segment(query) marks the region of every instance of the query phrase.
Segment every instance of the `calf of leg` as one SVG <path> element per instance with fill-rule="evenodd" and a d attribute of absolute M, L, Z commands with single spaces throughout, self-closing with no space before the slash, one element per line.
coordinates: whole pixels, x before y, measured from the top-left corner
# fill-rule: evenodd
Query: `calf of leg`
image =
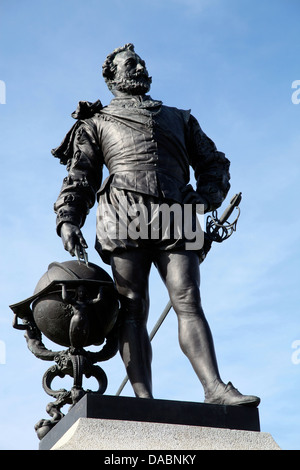
<path fill-rule="evenodd" d="M 156 261 L 156 265 L 164 282 L 168 290 L 172 304 L 178 318 L 178 322 L 179 342 L 182 349 L 190 361 L 196 373 L 204 388 L 205 394 L 215 388 L 217 383 L 221 382 L 211 331 L 201 306 L 199 261 L 196 253 L 191 251 L 179 253 L 162 253 Z"/>
<path fill-rule="evenodd" d="M 117 256 L 113 256 L 111 265 L 114 278 L 119 295 L 121 305 L 120 314 L 119 350 L 127 372 L 128 377 L 137 396 L 143 398 L 152 398 L 151 364 L 152 356 L 151 346 L 147 330 L 147 323 L 149 306 L 148 281 L 151 264 L 149 257 L 144 252 L 139 252 L 131 251 Z"/>

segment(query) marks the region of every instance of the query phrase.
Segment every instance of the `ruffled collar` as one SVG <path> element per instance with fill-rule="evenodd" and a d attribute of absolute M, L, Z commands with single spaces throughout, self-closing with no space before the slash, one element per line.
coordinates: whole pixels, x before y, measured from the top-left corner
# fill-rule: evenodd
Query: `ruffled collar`
<path fill-rule="evenodd" d="M 154 100 L 148 95 L 130 95 L 126 96 L 114 97 L 108 107 L 133 109 L 131 108 L 139 109 L 152 110 L 160 108 L 162 105 L 162 101 Z M 77 108 L 71 115 L 74 119 L 78 120 L 87 119 L 92 117 L 103 109 L 103 106 L 100 99 L 93 103 L 86 101 L 79 101 Z"/>
<path fill-rule="evenodd" d="M 113 98 L 109 106 L 128 108 L 150 109 L 159 107 L 162 105 L 162 101 L 154 100 L 148 95 L 132 95 L 128 96 L 122 96 Z"/>

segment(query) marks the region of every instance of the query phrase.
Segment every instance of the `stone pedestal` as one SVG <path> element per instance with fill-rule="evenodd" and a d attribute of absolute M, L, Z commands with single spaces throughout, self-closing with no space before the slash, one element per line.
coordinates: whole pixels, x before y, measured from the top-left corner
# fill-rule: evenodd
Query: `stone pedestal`
<path fill-rule="evenodd" d="M 141 450 L 148 451 L 167 450 L 171 451 L 192 450 L 274 450 L 280 449 L 270 434 L 260 432 L 258 409 L 254 408 L 213 405 L 198 403 L 163 400 L 153 400 L 122 397 L 103 396 L 95 393 L 87 393 L 40 442 L 39 450 L 113 450 L 118 451 Z"/>

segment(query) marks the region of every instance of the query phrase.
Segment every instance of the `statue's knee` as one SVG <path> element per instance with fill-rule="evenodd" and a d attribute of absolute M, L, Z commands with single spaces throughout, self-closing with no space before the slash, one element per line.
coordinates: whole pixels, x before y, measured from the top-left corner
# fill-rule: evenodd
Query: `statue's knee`
<path fill-rule="evenodd" d="M 198 312 L 201 307 L 201 303 L 200 292 L 198 286 L 191 286 L 187 287 L 181 287 L 173 291 L 171 297 L 174 308 L 180 312 L 184 311 L 192 313 L 197 311 Z"/>
<path fill-rule="evenodd" d="M 124 322 L 144 323 L 147 320 L 149 307 L 148 299 L 140 296 L 131 296 L 133 297 L 128 297 L 120 299 L 121 307 L 121 316 Z"/>

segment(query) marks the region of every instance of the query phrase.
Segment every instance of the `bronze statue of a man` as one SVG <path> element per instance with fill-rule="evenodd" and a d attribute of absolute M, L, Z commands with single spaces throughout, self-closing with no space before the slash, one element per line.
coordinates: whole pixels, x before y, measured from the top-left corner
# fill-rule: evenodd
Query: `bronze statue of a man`
<path fill-rule="evenodd" d="M 226 385 L 220 378 L 211 332 L 201 305 L 200 290 L 199 256 L 202 247 L 187 248 L 187 239 L 183 230 L 179 234 L 163 230 L 159 220 L 159 211 L 163 205 L 170 207 L 174 204 L 182 208 L 188 204 L 195 206 L 202 204 L 205 213 L 218 208 L 226 197 L 230 186 L 229 161 L 225 156 L 205 134 L 189 111 L 166 106 L 148 95 L 151 83 L 144 61 L 136 54 L 132 44 L 126 44 L 108 56 L 103 66 L 103 76 L 114 97 L 108 106 L 102 107 L 100 100 L 95 103 L 81 102 L 73 116 L 77 121 L 58 148 L 51 152 L 67 166 L 68 172 L 55 205 L 57 216 L 57 232 L 61 236 L 65 249 L 74 256 L 75 250 L 84 251 L 86 243 L 81 232 L 88 211 L 98 198 L 96 248 L 103 261 L 111 266 L 121 305 L 120 320 L 119 350 L 136 397 L 152 398 L 151 359 L 151 347 L 147 331 L 147 321 L 149 305 L 148 281 L 151 264 L 155 265 L 168 290 L 173 307 L 178 317 L 180 346 L 190 361 L 204 389 L 206 403 L 255 406 L 259 405 L 259 397 L 243 395 L 230 383 Z M 154 236 L 136 236 L 141 226 L 140 212 L 143 212 L 143 226 L 149 229 L 155 225 Z M 189 183 L 190 166 L 194 170 L 197 186 L 195 191 Z M 195 235 L 199 229 L 195 210 L 191 216 Z M 109 176 L 101 186 L 103 164 L 109 169 Z M 125 237 L 121 226 L 128 228 Z"/>

